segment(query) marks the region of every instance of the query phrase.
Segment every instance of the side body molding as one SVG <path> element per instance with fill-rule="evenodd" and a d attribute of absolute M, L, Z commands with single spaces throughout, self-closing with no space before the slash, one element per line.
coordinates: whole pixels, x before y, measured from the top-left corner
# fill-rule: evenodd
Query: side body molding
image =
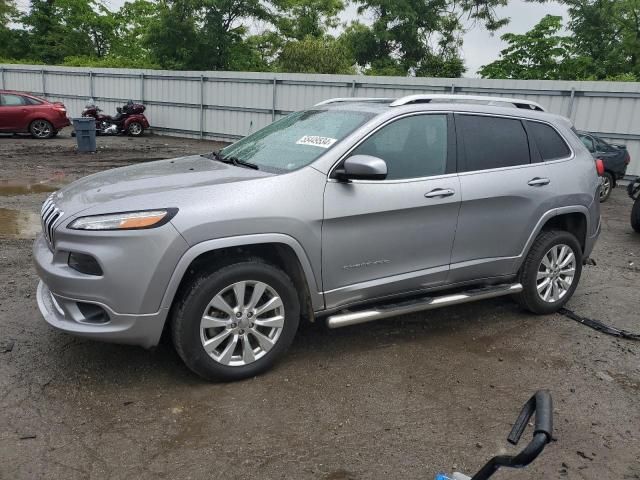
<path fill-rule="evenodd" d="M 195 258 L 205 253 L 225 248 L 259 244 L 272 243 L 284 244 L 292 248 L 299 261 L 307 281 L 311 301 L 314 311 L 324 310 L 324 298 L 319 290 L 317 282 L 312 266 L 304 249 L 300 243 L 291 236 L 278 233 L 265 233 L 221 238 L 198 243 L 187 250 L 180 259 L 172 275 L 162 301 L 161 308 L 170 308 L 181 281 L 189 266 Z"/>

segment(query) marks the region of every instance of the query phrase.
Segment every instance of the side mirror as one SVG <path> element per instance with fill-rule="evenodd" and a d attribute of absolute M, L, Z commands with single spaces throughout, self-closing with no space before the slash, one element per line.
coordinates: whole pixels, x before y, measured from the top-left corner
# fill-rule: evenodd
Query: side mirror
<path fill-rule="evenodd" d="M 385 161 L 380 158 L 368 155 L 354 155 L 345 160 L 341 168 L 335 170 L 335 177 L 339 180 L 343 181 L 354 180 L 384 180 L 387 175 L 387 166 Z"/>

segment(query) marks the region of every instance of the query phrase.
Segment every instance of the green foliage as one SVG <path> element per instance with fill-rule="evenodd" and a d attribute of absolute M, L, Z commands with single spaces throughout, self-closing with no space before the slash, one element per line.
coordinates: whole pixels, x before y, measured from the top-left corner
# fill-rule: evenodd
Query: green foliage
<path fill-rule="evenodd" d="M 346 47 L 333 37 L 322 37 L 316 38 L 309 36 L 301 40 L 293 40 L 284 45 L 277 61 L 278 70 L 285 72 L 316 73 L 325 74 L 354 74 L 352 60 Z"/>
<path fill-rule="evenodd" d="M 566 68 L 570 60 L 569 44 L 571 40 L 567 37 L 558 35 L 562 27 L 562 17 L 547 15 L 531 30 L 523 34 L 506 33 L 500 38 L 507 43 L 508 47 L 501 51 L 500 59 L 482 67 L 478 72 L 484 78 L 539 79 L 560 79 L 566 76 Z"/>
<path fill-rule="evenodd" d="M 547 16 L 530 31 L 522 35 L 506 34 L 501 37 L 509 44 L 498 60 L 482 67 L 479 72 L 483 77 L 492 78 L 592 80 L 635 81 L 640 78 L 640 0 L 560 0 L 568 6 L 569 20 L 567 26 L 571 33 L 565 36 L 557 35 L 562 27 L 561 18 Z"/>
<path fill-rule="evenodd" d="M 69 56 L 64 58 L 62 65 L 67 66 L 89 67 L 106 68 L 134 68 L 157 69 L 161 67 L 146 60 L 142 60 L 108 55 L 104 57 L 76 56 Z"/>
<path fill-rule="evenodd" d="M 506 5 L 507 0 L 354 0 L 359 6 L 359 13 L 374 18 L 371 27 L 356 23 L 346 30 L 343 36 L 361 69 L 370 74 L 381 74 L 460 77 L 465 71 L 463 62 L 460 57 L 461 35 L 465 31 L 464 20 L 480 24 L 492 31 L 506 24 L 508 20 L 498 18 L 495 12 L 496 7 Z"/>

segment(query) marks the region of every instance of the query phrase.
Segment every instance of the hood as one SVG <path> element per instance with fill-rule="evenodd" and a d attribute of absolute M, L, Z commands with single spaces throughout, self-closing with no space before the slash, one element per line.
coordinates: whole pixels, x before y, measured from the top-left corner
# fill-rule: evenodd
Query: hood
<path fill-rule="evenodd" d="M 114 201 L 158 194 L 163 195 L 175 191 L 235 182 L 240 182 L 274 175 L 266 172 L 226 164 L 200 155 L 144 163 L 103 171 L 75 181 L 54 194 L 53 200 L 66 214 L 75 214 L 86 209 Z M 131 208 L 136 209 L 138 205 L 131 205 Z"/>

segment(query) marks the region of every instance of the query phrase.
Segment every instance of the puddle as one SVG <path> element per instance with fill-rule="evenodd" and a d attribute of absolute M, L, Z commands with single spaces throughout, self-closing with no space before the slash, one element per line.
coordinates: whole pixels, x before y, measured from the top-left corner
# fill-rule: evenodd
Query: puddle
<path fill-rule="evenodd" d="M 61 185 L 50 183 L 50 179 L 40 182 L 13 181 L 11 180 L 0 180 L 0 196 L 11 196 L 32 194 L 53 192 L 59 189 Z"/>
<path fill-rule="evenodd" d="M 12 209 L 0 208 L 0 236 L 18 239 L 29 239 L 34 238 L 41 228 L 40 223 L 40 218 L 38 214 L 31 212 L 26 212 Z"/>

